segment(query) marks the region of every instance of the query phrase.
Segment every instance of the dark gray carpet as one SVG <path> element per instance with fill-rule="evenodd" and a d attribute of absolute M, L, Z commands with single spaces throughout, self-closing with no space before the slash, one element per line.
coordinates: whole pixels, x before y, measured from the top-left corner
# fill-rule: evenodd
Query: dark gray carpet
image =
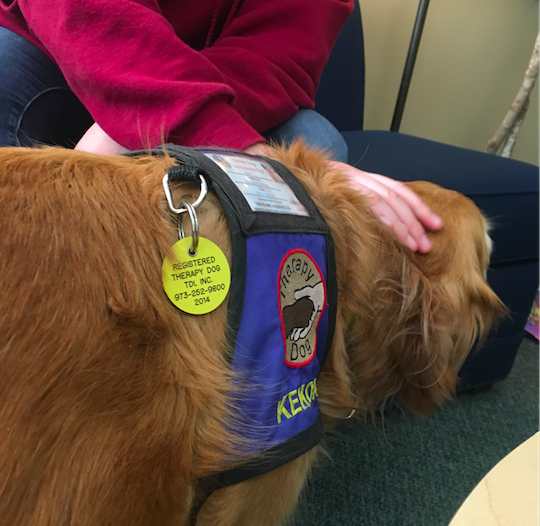
<path fill-rule="evenodd" d="M 297 526 L 353 525 L 358 526 L 447 526 L 462 503 L 475 486 L 492 467 L 516 447 L 538 431 L 539 405 L 538 382 L 538 344 L 527 337 L 521 346 L 512 370 L 507 379 L 486 392 L 461 394 L 457 399 L 422 420 L 394 409 L 374 422 L 362 422 L 329 439 L 327 445 L 331 458 L 324 458 L 314 472 L 293 522 Z"/>

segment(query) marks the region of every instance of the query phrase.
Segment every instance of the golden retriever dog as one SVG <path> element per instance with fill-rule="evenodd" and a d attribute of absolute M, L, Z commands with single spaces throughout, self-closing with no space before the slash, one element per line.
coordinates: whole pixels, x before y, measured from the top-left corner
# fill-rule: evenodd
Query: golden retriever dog
<path fill-rule="evenodd" d="M 11 526 L 180 526 L 188 524 L 199 481 L 229 462 L 238 462 L 238 445 L 229 430 L 234 423 L 228 395 L 232 389 L 226 336 L 227 300 L 209 314 L 197 316 L 180 312 L 163 293 L 161 263 L 178 237 L 176 218 L 169 212 L 160 180 L 175 161 L 169 157 L 102 156 L 62 149 L 0 148 L 0 238 L 2 256 L 0 274 L 0 523 Z M 372 215 L 365 196 L 350 188 L 345 175 L 330 168 L 327 158 L 296 143 L 289 149 L 273 149 L 270 155 L 288 167 L 305 187 L 329 224 L 335 245 L 338 291 L 336 330 L 330 352 L 316 385 L 325 428 L 330 428 L 355 409 L 360 413 L 370 412 L 396 396 L 412 411 L 423 416 L 453 395 L 459 368 L 477 338 L 482 339 L 505 309 L 485 281 L 490 251 L 487 222 L 473 203 L 460 194 L 421 181 L 409 185 L 443 218 L 444 228 L 429 235 L 434 249 L 427 255 L 413 253 L 398 242 L 388 228 Z M 197 526 L 281 525 L 292 512 L 321 445 L 267 474 L 212 492 L 195 517 Z M 211 192 L 197 210 L 201 235 L 217 244 L 228 258 L 232 257 L 228 222 L 215 196 Z M 186 182 L 173 185 L 174 201 L 195 200 L 200 189 Z"/>

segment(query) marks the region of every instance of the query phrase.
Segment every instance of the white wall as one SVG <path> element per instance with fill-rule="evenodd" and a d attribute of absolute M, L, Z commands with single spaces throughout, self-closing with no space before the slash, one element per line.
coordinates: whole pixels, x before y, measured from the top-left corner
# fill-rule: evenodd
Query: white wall
<path fill-rule="evenodd" d="M 431 0 L 400 132 L 482 151 L 504 117 L 520 86 L 531 54 L 538 29 L 539 0 Z M 363 20 L 366 55 L 366 80 L 365 129 L 389 129 L 416 14 L 419 0 L 360 0 Z M 538 164 L 539 146 L 539 113 L 537 84 L 527 116 L 518 136 L 513 158 Z"/>

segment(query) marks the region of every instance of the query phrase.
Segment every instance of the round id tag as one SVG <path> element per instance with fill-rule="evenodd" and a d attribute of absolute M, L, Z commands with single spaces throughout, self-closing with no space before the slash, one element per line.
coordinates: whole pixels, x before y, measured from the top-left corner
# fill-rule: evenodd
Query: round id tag
<path fill-rule="evenodd" d="M 194 257 L 189 252 L 192 241 L 191 236 L 177 241 L 172 248 L 176 259 L 165 257 L 162 267 L 163 283 L 164 289 L 171 302 L 179 309 L 187 313 L 199 315 L 206 314 L 216 309 L 225 299 L 229 291 L 231 276 L 229 264 L 224 254 L 218 246 L 208 239 L 199 238 L 197 253 Z"/>

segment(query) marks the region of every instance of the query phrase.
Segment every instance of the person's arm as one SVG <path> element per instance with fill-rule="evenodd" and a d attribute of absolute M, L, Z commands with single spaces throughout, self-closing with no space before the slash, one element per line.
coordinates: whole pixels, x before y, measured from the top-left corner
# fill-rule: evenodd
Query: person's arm
<path fill-rule="evenodd" d="M 235 95 L 232 105 L 250 125 L 260 131 L 265 131 L 290 118 L 301 108 L 313 109 L 317 87 L 333 46 L 354 5 L 353 0 L 247 0 L 243 0 L 237 13 L 228 23 L 214 43 L 200 52 L 213 63 L 223 75 L 227 84 L 233 88 Z"/>
<path fill-rule="evenodd" d="M 346 164 L 338 162 L 331 162 L 332 167 L 345 173 L 349 178 L 351 186 L 367 196 L 370 202 L 373 213 L 390 228 L 394 231 L 398 239 L 412 250 L 427 254 L 431 249 L 431 243 L 426 235 L 426 228 L 430 230 L 439 230 L 442 226 L 442 221 L 415 193 L 402 183 L 384 176 L 363 171 Z M 91 151 L 99 144 L 102 153 L 113 154 L 123 153 L 127 150 L 110 138 L 96 123 L 82 139 L 76 149 Z M 267 154 L 265 143 L 256 143 L 244 149 L 246 153 L 263 156 Z"/>
<path fill-rule="evenodd" d="M 69 84 L 103 130 L 117 143 L 130 149 L 152 146 L 169 140 L 186 146 L 213 145 L 242 149 L 263 139 L 259 132 L 267 126 L 293 115 L 299 106 L 312 104 L 314 90 L 332 44 L 352 5 L 352 0 L 320 0 L 315 4 L 310 0 L 245 0 L 230 24 L 215 43 L 213 52 L 198 52 L 183 43 L 163 16 L 156 0 L 56 0 L 55 13 L 51 18 L 49 1 L 41 0 L 19 0 L 20 8 L 29 26 L 59 65 Z M 288 39 L 292 42 L 291 53 L 298 53 L 297 59 L 281 48 L 273 65 L 270 58 L 277 41 L 284 42 Z M 240 56 L 244 47 L 254 47 L 257 41 L 259 53 L 267 53 L 258 61 Z M 255 92 L 259 101 L 273 99 L 270 107 L 261 107 L 261 120 L 256 120 L 257 104 L 251 96 Z M 297 16 L 317 10 L 316 24 L 307 14 L 305 26 Z M 228 69 L 236 55 L 242 67 L 235 73 Z M 299 49 L 294 34 L 311 37 Z M 330 33 L 323 24 L 326 15 L 333 28 Z M 273 6 L 271 15 L 267 10 L 267 5 Z M 188 17 L 190 2 L 185 2 Z M 255 73 L 263 68 L 265 74 Z"/>
<path fill-rule="evenodd" d="M 55 0 L 53 16 L 50 2 L 43 0 L 19 0 L 19 6 L 29 26 L 58 64 L 70 86 L 105 133 L 116 142 L 129 149 L 154 146 L 168 139 L 186 145 L 215 145 L 242 148 L 261 140 L 261 135 L 249 125 L 231 105 L 235 91 L 228 86 L 218 68 L 202 55 L 185 44 L 177 37 L 171 24 L 162 16 L 157 0 Z"/>

